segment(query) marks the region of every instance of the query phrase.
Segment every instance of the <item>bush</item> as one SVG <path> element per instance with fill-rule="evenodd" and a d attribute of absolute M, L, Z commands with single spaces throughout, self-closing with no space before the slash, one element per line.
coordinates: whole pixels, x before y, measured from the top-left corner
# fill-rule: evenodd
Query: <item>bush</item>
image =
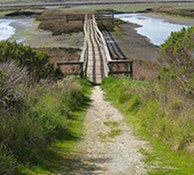
<path fill-rule="evenodd" d="M 34 101 L 35 102 L 32 107 L 33 115 L 41 124 L 43 133 L 44 133 L 49 140 L 49 138 L 58 139 L 68 137 L 70 133 L 68 122 L 69 119 L 73 119 L 73 112 L 74 112 L 79 109 L 79 107 L 83 105 L 85 102 L 86 98 L 83 93 L 81 89 L 81 87 L 75 79 L 68 77 L 61 81 L 58 81 L 57 85 L 53 84 L 52 86 L 51 84 L 51 89 L 47 89 L 43 88 L 40 89 L 44 89 L 44 94 L 41 95 L 36 101 L 32 100 L 30 100 L 30 102 Z M 37 87 L 36 90 L 41 88 L 41 87 Z M 32 97 L 33 99 L 34 97 L 34 92 Z"/>
<path fill-rule="evenodd" d="M 19 111 L 23 105 L 23 101 L 25 96 L 26 96 L 26 92 L 25 88 L 26 88 L 30 81 L 32 81 L 29 75 L 26 67 L 18 67 L 14 61 L 10 61 L 12 62 L 2 63 L 0 63 L 0 101 L 1 105 L 0 106 L 1 110 L 15 110 Z"/>
<path fill-rule="evenodd" d="M 54 65 L 50 63 L 49 62 L 49 56 L 45 53 L 40 51 L 34 50 L 28 46 L 25 46 L 21 43 L 16 43 L 16 41 L 12 42 L 11 42 L 7 40 L 5 41 L 1 41 L 0 44 L 0 63 L 10 62 L 11 61 L 15 61 L 15 62 L 18 66 L 22 67 L 26 66 L 28 71 L 29 72 L 34 75 L 34 77 L 38 80 L 50 76 L 54 76 L 56 72 L 55 73 Z"/>
<path fill-rule="evenodd" d="M 185 94 L 189 94 L 191 95 L 188 95 L 193 97 L 194 91 L 192 84 L 193 86 L 193 80 L 194 72 L 193 74 L 194 66 L 193 52 L 194 48 L 194 27 L 191 27 L 187 29 L 183 28 L 181 31 L 177 32 L 172 32 L 170 37 L 166 40 L 164 44 L 161 45 L 160 56 L 159 61 L 163 67 L 159 75 L 160 80 L 166 85 L 165 90 L 167 87 L 167 92 L 170 87 L 179 90 L 179 93 L 182 92 Z"/>

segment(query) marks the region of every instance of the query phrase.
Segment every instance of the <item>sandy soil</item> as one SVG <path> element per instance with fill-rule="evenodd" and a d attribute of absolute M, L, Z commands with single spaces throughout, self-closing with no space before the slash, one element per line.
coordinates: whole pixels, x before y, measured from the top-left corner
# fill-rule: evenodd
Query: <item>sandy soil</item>
<path fill-rule="evenodd" d="M 73 157 L 77 159 L 78 164 L 72 164 L 68 169 L 65 174 L 72 175 L 142 175 L 146 174 L 146 170 L 142 161 L 143 157 L 138 151 L 141 148 L 148 148 L 147 142 L 138 140 L 137 138 L 132 135 L 132 129 L 126 125 L 123 115 L 108 102 L 103 100 L 103 92 L 99 86 L 95 86 L 93 91 L 91 97 L 92 102 L 90 107 L 87 112 L 84 123 L 84 129 L 85 133 L 83 138 L 78 145 L 77 148 L 73 154 Z M 114 130 L 120 131 L 116 135 L 112 136 L 109 134 Z M 114 126 L 106 123 L 115 123 Z"/>

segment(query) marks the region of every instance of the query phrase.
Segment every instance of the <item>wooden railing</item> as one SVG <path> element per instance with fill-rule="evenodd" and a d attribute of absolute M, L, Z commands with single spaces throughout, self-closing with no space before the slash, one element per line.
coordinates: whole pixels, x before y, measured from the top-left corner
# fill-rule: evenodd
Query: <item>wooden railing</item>
<path fill-rule="evenodd" d="M 93 22 L 95 27 L 95 31 L 98 33 L 96 33 L 98 37 L 100 42 L 98 43 L 100 46 L 102 50 L 104 59 L 103 58 L 105 69 L 105 77 L 107 77 L 109 73 L 109 71 L 108 62 L 111 61 L 111 58 L 107 45 L 102 33 L 101 32 L 98 27 L 97 24 L 96 19 L 95 21 L 95 17 L 93 14 L 92 18 L 93 16 Z"/>
<path fill-rule="evenodd" d="M 84 42 L 80 58 L 80 62 L 83 62 L 82 72 L 83 72 L 82 76 L 86 77 L 87 62 L 88 58 L 88 38 L 87 23 L 88 16 L 86 13 L 85 17 L 84 26 Z"/>
<path fill-rule="evenodd" d="M 104 73 L 103 77 L 107 77 L 109 75 L 118 75 L 122 74 L 128 76 L 133 76 L 133 61 L 129 60 L 112 60 L 110 54 L 107 44 L 103 36 L 103 35 L 99 29 L 95 18 L 95 15 L 90 16 L 90 23 L 88 22 L 89 20 L 89 15 L 86 14 L 84 20 L 84 41 L 82 51 L 80 57 L 80 61 L 59 61 L 56 63 L 59 68 L 67 75 L 79 75 L 84 77 L 87 78 L 87 74 L 88 56 L 88 46 L 89 40 L 91 36 L 90 37 L 88 36 L 92 34 L 89 34 L 91 27 L 88 26 L 91 25 L 91 19 L 92 21 L 93 29 L 93 33 L 97 39 L 96 38 L 96 43 L 100 49 L 102 56 L 101 63 L 102 61 L 104 66 L 103 70 L 104 69 L 103 73 Z M 68 16 L 68 20 L 72 19 L 74 21 L 73 16 Z M 84 16 L 80 16 L 81 21 L 83 17 Z M 77 19 L 79 18 L 74 18 Z"/>
<path fill-rule="evenodd" d="M 109 75 L 117 75 L 124 74 L 122 75 L 133 77 L 133 61 L 129 60 L 112 60 L 108 62 L 109 71 Z"/>

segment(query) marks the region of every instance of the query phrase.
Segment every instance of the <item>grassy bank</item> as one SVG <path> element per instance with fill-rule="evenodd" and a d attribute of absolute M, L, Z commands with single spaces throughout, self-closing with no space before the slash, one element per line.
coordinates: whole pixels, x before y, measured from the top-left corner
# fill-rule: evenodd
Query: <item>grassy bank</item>
<path fill-rule="evenodd" d="M 65 169 L 65 163 L 70 151 L 72 151 L 77 142 L 82 135 L 82 124 L 84 113 L 89 101 L 88 95 L 89 95 L 90 88 L 88 84 L 85 80 L 81 80 L 74 78 L 65 78 L 65 79 L 56 83 L 49 83 L 45 81 L 38 83 L 37 86 L 30 90 L 25 100 L 25 108 L 18 114 L 14 116 L 10 113 L 5 116 L 0 116 L 0 126 L 1 130 L 0 135 L 1 142 L 0 143 L 0 164 L 2 165 L 0 168 L 0 174 L 11 174 L 9 173 L 18 174 L 48 174 L 52 173 L 57 174 Z"/>
<path fill-rule="evenodd" d="M 110 77 L 103 82 L 102 87 L 106 92 L 106 98 L 109 100 L 125 114 L 127 122 L 134 127 L 135 134 L 139 135 L 143 138 L 150 141 L 153 151 L 141 150 L 144 154 L 147 167 L 150 171 L 149 174 L 192 174 L 194 170 L 193 161 L 194 163 L 192 144 L 193 146 L 194 124 L 192 115 L 194 111 L 190 103 L 178 97 L 171 98 L 167 103 L 163 101 L 163 91 L 160 86 L 156 83 L 138 80 L 131 80 L 128 78 L 114 78 Z"/>

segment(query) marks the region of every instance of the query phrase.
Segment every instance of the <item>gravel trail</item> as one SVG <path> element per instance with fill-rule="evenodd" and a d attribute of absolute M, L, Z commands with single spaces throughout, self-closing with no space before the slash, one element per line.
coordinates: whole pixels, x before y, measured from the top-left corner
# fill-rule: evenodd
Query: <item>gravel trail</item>
<path fill-rule="evenodd" d="M 83 138 L 78 146 L 77 153 L 73 153 L 76 155 L 80 155 L 80 158 L 78 162 L 77 168 L 71 166 L 71 173 L 67 174 L 78 175 L 142 175 L 146 174 L 146 170 L 144 169 L 144 165 L 141 161 L 143 157 L 138 151 L 141 148 L 147 146 L 147 142 L 138 140 L 132 134 L 132 130 L 125 124 L 123 115 L 108 102 L 103 100 L 103 92 L 99 86 L 96 86 L 93 91 L 91 97 L 92 102 L 87 112 L 86 117 L 84 123 L 84 129 L 85 133 Z"/>

